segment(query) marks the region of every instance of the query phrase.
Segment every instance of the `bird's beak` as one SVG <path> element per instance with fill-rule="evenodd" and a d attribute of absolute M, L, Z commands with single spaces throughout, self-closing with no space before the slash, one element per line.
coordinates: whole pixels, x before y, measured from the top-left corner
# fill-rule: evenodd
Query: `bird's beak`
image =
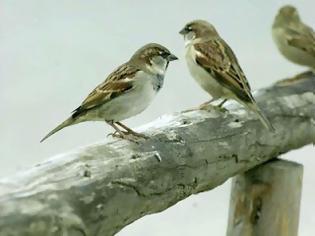
<path fill-rule="evenodd" d="M 179 34 L 184 35 L 188 33 L 188 30 L 185 28 L 183 28 L 180 32 L 179 30 Z"/>
<path fill-rule="evenodd" d="M 170 54 L 167 58 L 168 61 L 171 61 L 178 60 L 178 59 L 174 54 Z"/>

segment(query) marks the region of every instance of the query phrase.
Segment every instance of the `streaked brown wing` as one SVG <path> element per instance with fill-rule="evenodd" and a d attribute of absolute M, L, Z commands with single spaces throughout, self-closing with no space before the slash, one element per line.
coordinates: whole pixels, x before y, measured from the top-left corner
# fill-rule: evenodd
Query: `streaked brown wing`
<path fill-rule="evenodd" d="M 246 100 L 252 100 L 252 96 L 250 92 L 250 87 L 248 82 L 241 68 L 238 63 L 237 59 L 231 48 L 221 39 L 217 39 L 215 40 L 211 40 L 201 43 L 196 44 L 194 45 L 196 52 L 197 50 L 196 62 L 207 71 L 223 86 L 229 89 L 241 99 Z"/>
<path fill-rule="evenodd" d="M 287 40 L 288 44 L 289 45 L 305 52 L 315 57 L 315 39 L 300 37 L 293 37 L 295 38 L 290 38 Z"/>
<path fill-rule="evenodd" d="M 128 64 L 123 64 L 110 74 L 105 81 L 94 89 L 87 97 L 82 103 L 81 106 L 74 110 L 73 116 L 77 116 L 82 112 L 93 108 L 103 104 L 107 102 L 111 99 L 115 97 L 119 96 L 128 90 L 132 89 L 133 83 L 132 79 L 134 78 L 139 69 L 132 66 Z"/>
<path fill-rule="evenodd" d="M 306 25 L 303 24 L 299 26 L 301 27 L 295 29 L 291 27 L 292 28 L 288 28 L 285 30 L 288 30 L 290 37 L 288 37 L 287 41 L 288 45 L 289 45 L 296 48 L 306 52 L 315 57 L 315 33 L 312 28 L 311 28 Z"/>
<path fill-rule="evenodd" d="M 86 109 L 90 109 L 101 104 L 103 104 L 107 101 L 114 97 L 118 96 L 128 90 L 132 88 L 132 85 L 130 81 L 129 82 L 119 81 L 111 81 L 104 84 L 100 87 L 98 87 L 91 92 L 88 96 L 83 102 L 81 106 L 82 108 Z"/>

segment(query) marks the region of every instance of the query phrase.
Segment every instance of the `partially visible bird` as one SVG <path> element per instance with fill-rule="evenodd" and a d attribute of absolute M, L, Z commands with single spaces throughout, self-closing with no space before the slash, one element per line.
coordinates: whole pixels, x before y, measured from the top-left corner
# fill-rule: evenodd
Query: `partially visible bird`
<path fill-rule="evenodd" d="M 286 5 L 279 10 L 274 20 L 272 27 L 272 34 L 274 41 L 282 55 L 292 62 L 302 65 L 315 69 L 315 34 L 313 29 L 302 22 L 300 17 L 295 7 L 290 5 Z"/>
<path fill-rule="evenodd" d="M 90 121 L 104 121 L 115 129 L 115 136 L 126 139 L 133 140 L 133 136 L 146 137 L 132 130 L 120 122 L 121 121 L 136 115 L 140 113 L 146 109 L 163 85 L 164 77 L 170 61 L 178 59 L 168 49 L 161 45 L 154 43 L 150 43 L 136 51 L 130 60 L 120 66 L 109 75 L 106 80 L 94 89 L 77 109 L 75 109 L 70 117 L 46 135 L 41 141 L 42 142 L 58 131 L 64 128 L 81 122 Z"/>
<path fill-rule="evenodd" d="M 272 131 L 274 130 L 273 126 L 261 111 L 251 93 L 250 86 L 241 68 L 235 55 L 232 50 L 224 40 L 220 36 L 213 25 L 203 20 L 195 20 L 185 25 L 185 27 L 179 32 L 185 37 L 186 59 L 188 67 L 192 76 L 204 90 L 212 96 L 211 102 L 220 98 L 224 99 L 220 106 L 228 99 L 233 99 L 239 102 L 257 114 L 263 125 Z"/>

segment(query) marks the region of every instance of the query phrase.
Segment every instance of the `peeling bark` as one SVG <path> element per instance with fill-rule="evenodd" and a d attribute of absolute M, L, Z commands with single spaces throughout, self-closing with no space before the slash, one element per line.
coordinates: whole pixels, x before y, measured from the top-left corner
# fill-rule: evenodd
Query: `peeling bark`
<path fill-rule="evenodd" d="M 110 139 L 55 157 L 24 172 L 0 181 L 0 236 L 35 235 L 101 236 L 113 235 L 125 226 L 145 215 L 162 211 L 190 195 L 209 190 L 225 182 L 228 178 L 252 168 L 283 153 L 315 142 L 315 76 L 311 73 L 305 73 L 293 79 L 282 81 L 264 90 L 259 90 L 255 97 L 259 105 L 276 128 L 276 133 L 271 133 L 263 127 L 255 115 L 247 112 L 240 106 L 232 102 L 227 107 L 229 111 L 225 112 L 218 108 L 210 106 L 207 111 L 193 111 L 166 115 L 138 129 L 152 138 L 135 143 L 123 140 Z"/>

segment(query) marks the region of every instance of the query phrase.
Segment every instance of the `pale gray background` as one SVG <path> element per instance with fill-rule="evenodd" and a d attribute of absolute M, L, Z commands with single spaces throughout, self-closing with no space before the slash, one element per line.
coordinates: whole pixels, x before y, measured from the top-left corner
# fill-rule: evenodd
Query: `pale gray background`
<path fill-rule="evenodd" d="M 306 69 L 292 64 L 281 57 L 272 42 L 270 31 L 273 18 L 279 6 L 289 2 L 297 6 L 304 20 L 315 27 L 314 0 L 279 1 L 225 0 L 191 1 L 144 1 L 95 1 L 75 0 L 53 1 L 30 0 L 26 1 L 2 0 L 0 4 L 0 122 L 0 176 L 4 176 L 33 165 L 53 155 L 103 139 L 111 129 L 103 123 L 87 123 L 68 128 L 54 136 L 42 145 L 38 141 L 52 128 L 68 116 L 72 110 L 78 106 L 88 93 L 110 73 L 113 68 L 127 60 L 134 51 L 144 44 L 150 42 L 158 42 L 168 47 L 181 59 L 170 66 L 166 78 L 165 86 L 150 107 L 142 114 L 127 121 L 129 125 L 136 126 L 149 121 L 163 114 L 195 106 L 209 98 L 194 82 L 189 75 L 183 59 L 183 41 L 178 32 L 187 21 L 198 18 L 205 19 L 213 23 L 235 51 L 253 88 L 268 86 L 278 79 L 298 73 Z M 229 182 L 211 191 L 193 196 L 162 213 L 146 217 L 125 228 L 118 235 L 122 236 L 147 235 L 153 236 L 170 235 L 174 236 L 205 235 L 225 235 L 229 194 Z M 300 235 L 315 235 L 315 226 L 314 206 L 315 192 L 314 187 L 315 173 L 314 147 L 310 146 L 283 156 L 295 160 L 305 165 Z"/>

